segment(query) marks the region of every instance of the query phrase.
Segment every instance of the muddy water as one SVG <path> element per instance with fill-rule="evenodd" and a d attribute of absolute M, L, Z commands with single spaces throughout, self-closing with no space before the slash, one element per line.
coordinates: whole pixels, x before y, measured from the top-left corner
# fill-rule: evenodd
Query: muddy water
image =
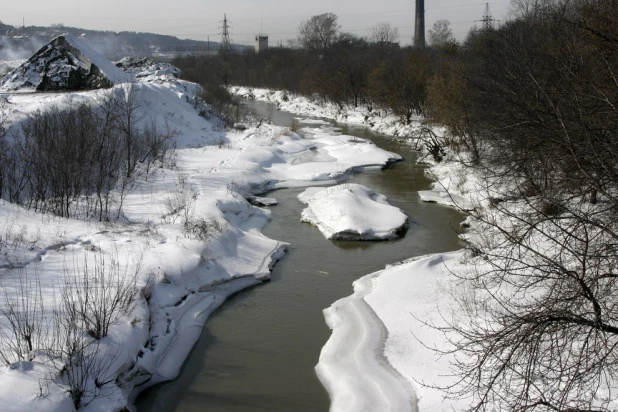
<path fill-rule="evenodd" d="M 272 220 L 263 231 L 266 236 L 291 243 L 287 255 L 273 270 L 272 281 L 235 295 L 209 319 L 200 339 L 187 360 L 177 380 L 150 388 L 139 396 L 138 411 L 236 411 L 240 412 L 267 411 L 327 411 L 329 406 L 328 395 L 317 379 L 314 370 L 321 348 L 331 334 L 323 319 L 322 310 L 340 298 L 352 294 L 352 282 L 364 275 L 382 269 L 387 265 L 417 255 L 454 250 L 462 246 L 457 239 L 458 224 L 464 217 L 451 208 L 421 202 L 415 191 L 429 188 L 430 181 L 423 175 L 423 168 L 414 164 L 415 154 L 406 146 L 362 128 L 354 128 L 341 125 L 344 133 L 369 138 L 382 148 L 399 153 L 405 159 L 382 171 L 358 174 L 350 181 L 367 186 L 389 198 L 390 203 L 402 209 L 409 216 L 410 228 L 403 239 L 386 242 L 333 242 L 328 240 L 314 227 L 299 221 L 303 206 L 295 197 L 304 189 L 282 189 L 267 194 L 280 202 L 272 210 Z M 277 111 L 272 119 L 279 125 L 290 125 L 293 115 Z M 264 103 L 255 102 L 251 105 L 266 115 L 269 107 Z"/>

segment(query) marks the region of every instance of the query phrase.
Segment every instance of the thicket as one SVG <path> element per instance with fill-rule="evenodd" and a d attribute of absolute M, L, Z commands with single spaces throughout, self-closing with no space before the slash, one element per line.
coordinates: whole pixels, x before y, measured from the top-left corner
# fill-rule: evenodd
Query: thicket
<path fill-rule="evenodd" d="M 215 56 L 188 56 L 175 59 L 172 63 L 181 69 L 183 78 L 201 84 L 205 90 L 204 99 L 217 107 L 230 103 L 232 99 L 224 88 L 228 85 L 242 85 L 284 90 L 303 95 L 320 98 L 335 104 L 342 110 L 351 107 L 368 106 L 370 111 L 374 108 L 388 109 L 403 121 L 410 124 L 412 116 L 424 113 L 427 99 L 427 80 L 434 72 L 439 56 L 433 49 L 419 51 L 408 48 L 401 48 L 395 43 L 383 39 L 394 39 L 387 26 L 384 35 L 375 35 L 375 40 L 371 41 L 348 33 L 337 33 L 321 43 L 310 49 L 272 48 L 257 54 L 250 50 L 243 53 L 228 53 Z"/>
<path fill-rule="evenodd" d="M 6 119 L 0 118 L 0 197 L 14 203 L 20 204 L 38 211 L 49 212 L 62 217 L 85 217 L 103 220 L 120 217 L 123 199 L 128 187 L 138 174 L 148 174 L 154 162 L 161 162 L 173 147 L 174 132 L 168 128 L 159 126 L 155 119 L 145 119 L 142 111 L 144 103 L 137 89 L 130 86 L 125 89 L 114 90 L 115 94 L 106 96 L 95 102 L 65 103 L 60 106 L 51 106 L 31 114 L 22 122 L 20 131 L 15 128 L 9 135 Z"/>
<path fill-rule="evenodd" d="M 87 251 L 82 263 L 75 261 L 64 270 L 64 283 L 51 290 L 35 271 L 27 268 L 17 268 L 10 273 L 14 276 L 2 280 L 0 313 L 2 320 L 0 331 L 0 361 L 9 367 L 16 362 L 36 360 L 49 365 L 49 373 L 39 376 L 40 397 L 47 395 L 49 384 L 56 385 L 68 392 L 76 409 L 86 406 L 95 399 L 111 392 L 118 371 L 113 368 L 118 357 L 122 356 L 122 346 L 113 339 L 103 339 L 111 335 L 110 328 L 126 318 L 140 297 L 135 281 L 141 262 L 137 261 L 124 267 L 119 261 L 116 253 L 107 258 L 102 252 L 95 252 L 94 258 L 90 259 Z"/>
<path fill-rule="evenodd" d="M 223 52 L 216 56 L 196 56 L 192 55 L 183 57 L 178 57 L 172 60 L 172 64 L 181 70 L 181 77 L 186 80 L 199 84 L 203 91 L 200 98 L 212 108 L 217 116 L 223 119 L 228 126 L 240 121 L 242 117 L 240 104 L 238 100 L 227 90 L 227 86 L 230 84 L 229 73 L 233 66 L 234 54 Z"/>
<path fill-rule="evenodd" d="M 471 213 L 491 235 L 470 243 L 470 258 L 478 270 L 462 277 L 470 292 L 456 298 L 467 314 L 456 317 L 444 331 L 454 347 L 457 384 L 448 388 L 451 396 L 474 396 L 473 410 L 605 411 L 609 408 L 618 376 L 618 197 L 618 2 L 589 0 L 520 1 L 516 2 L 515 16 L 497 29 L 472 32 L 462 46 L 444 55 L 444 67 L 429 81 L 428 114 L 430 121 L 448 127 L 440 142 L 456 150 L 463 146 L 462 159 L 482 176 L 480 191 L 491 207 L 474 209 Z"/>

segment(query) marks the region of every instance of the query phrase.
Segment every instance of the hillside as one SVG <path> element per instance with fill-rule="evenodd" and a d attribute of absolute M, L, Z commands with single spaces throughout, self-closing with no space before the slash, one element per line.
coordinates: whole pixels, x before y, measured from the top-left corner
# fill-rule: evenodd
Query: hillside
<path fill-rule="evenodd" d="M 185 53 L 186 49 L 197 49 L 203 54 L 210 50 L 214 53 L 219 49 L 220 44 L 214 40 L 209 42 L 187 39 L 180 39 L 173 36 L 150 33 L 126 31 L 120 32 L 92 30 L 62 25 L 14 27 L 0 23 L 0 61 L 5 60 L 26 59 L 55 37 L 65 33 L 69 33 L 83 40 L 92 48 L 110 60 L 117 60 L 127 56 L 140 57 L 147 56 L 169 58 Z M 235 49 L 242 51 L 249 46 L 233 45 Z"/>

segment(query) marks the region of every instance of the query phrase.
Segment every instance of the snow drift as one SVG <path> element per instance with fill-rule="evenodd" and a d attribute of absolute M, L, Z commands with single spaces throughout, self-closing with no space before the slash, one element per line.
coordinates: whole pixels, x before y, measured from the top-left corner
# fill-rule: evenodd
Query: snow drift
<path fill-rule="evenodd" d="M 388 204 L 385 196 L 374 192 L 370 189 L 364 186 L 356 184 L 342 184 L 342 185 L 326 188 L 309 188 L 298 196 L 300 201 L 310 206 L 302 211 L 301 221 L 316 225 L 328 239 L 360 240 L 389 240 L 399 237 L 405 228 L 407 221 L 406 215 L 399 209 Z"/>

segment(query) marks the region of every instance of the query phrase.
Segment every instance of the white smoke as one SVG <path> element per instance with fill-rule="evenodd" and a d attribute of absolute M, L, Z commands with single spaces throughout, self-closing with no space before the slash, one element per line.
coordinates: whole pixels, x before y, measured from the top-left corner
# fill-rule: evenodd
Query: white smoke
<path fill-rule="evenodd" d="M 26 37 L 17 39 L 1 36 L 0 39 L 0 61 L 8 61 L 23 60 L 28 58 L 42 47 L 45 43 L 45 41 L 39 38 L 28 38 Z"/>
<path fill-rule="evenodd" d="M 46 43 L 42 40 L 37 38 L 21 38 L 17 39 L 1 36 L 0 39 L 0 78 L 1 78 L 20 65 L 33 54 L 41 48 Z"/>

